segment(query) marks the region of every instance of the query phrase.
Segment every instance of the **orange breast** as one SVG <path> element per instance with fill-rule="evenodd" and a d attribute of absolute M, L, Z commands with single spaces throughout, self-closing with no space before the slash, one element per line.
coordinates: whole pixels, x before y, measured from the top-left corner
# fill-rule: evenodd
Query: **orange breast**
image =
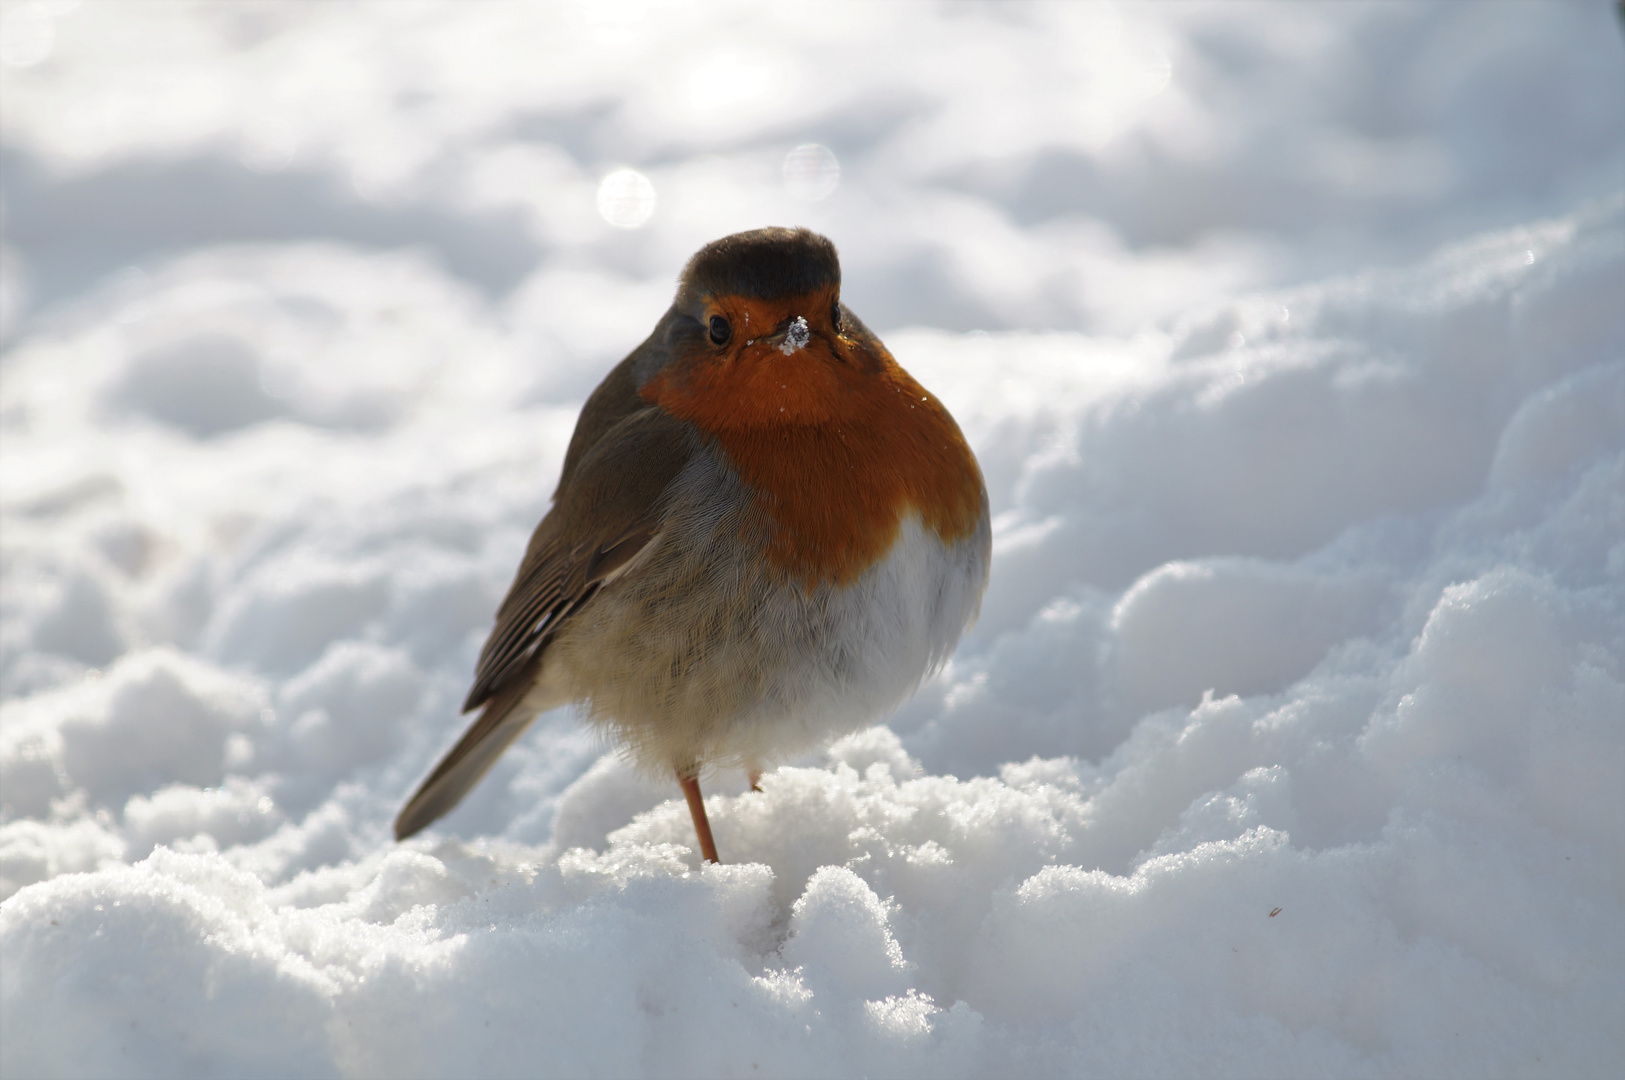
<path fill-rule="evenodd" d="M 769 560 L 810 587 L 821 582 L 850 583 L 890 550 L 910 510 L 946 543 L 966 538 L 976 529 L 982 514 L 982 482 L 975 459 L 950 414 L 884 351 L 856 354 L 843 339 L 787 357 L 764 352 L 724 364 L 702 365 L 677 377 L 658 377 L 643 389 L 644 396 L 701 428 L 715 439 L 776 527 L 767 549 Z M 846 355 L 836 362 L 832 350 Z"/>

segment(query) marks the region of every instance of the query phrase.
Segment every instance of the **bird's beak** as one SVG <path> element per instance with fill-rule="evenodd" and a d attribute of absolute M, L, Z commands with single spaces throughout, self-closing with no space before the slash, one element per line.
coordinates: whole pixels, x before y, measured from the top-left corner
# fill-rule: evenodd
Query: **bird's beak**
<path fill-rule="evenodd" d="M 790 356 L 806 347 L 811 338 L 811 330 L 806 318 L 802 316 L 796 316 L 781 333 L 775 335 L 768 340 L 785 356 Z"/>

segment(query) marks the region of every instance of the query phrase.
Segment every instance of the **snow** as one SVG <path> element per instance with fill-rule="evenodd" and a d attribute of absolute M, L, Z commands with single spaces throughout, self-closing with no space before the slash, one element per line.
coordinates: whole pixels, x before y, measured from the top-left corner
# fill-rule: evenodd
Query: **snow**
<path fill-rule="evenodd" d="M 701 19 L 688 7 L 612 5 L 87 5 L 7 4 L 0 27 L 5 213 L 0 312 L 0 1074 L 11 1076 L 833 1075 L 1612 1075 L 1625 1045 L 1625 95 L 1625 39 L 1612 5 L 745 5 Z M 405 846 L 388 839 L 393 812 L 454 736 L 477 649 L 555 478 L 580 400 L 665 308 L 682 261 L 706 239 L 768 222 L 819 228 L 842 249 L 846 301 L 959 420 L 984 466 L 995 516 L 995 561 L 981 619 L 946 669 L 888 722 L 763 776 L 706 778 L 723 866 L 700 866 L 676 785 L 649 785 L 561 711 L 543 717 L 457 812 Z"/>
<path fill-rule="evenodd" d="M 798 315 L 790 324 L 786 331 L 786 338 L 779 348 L 780 352 L 787 356 L 793 355 L 797 351 L 805 347 L 810 339 L 810 331 L 809 326 L 805 318 Z"/>

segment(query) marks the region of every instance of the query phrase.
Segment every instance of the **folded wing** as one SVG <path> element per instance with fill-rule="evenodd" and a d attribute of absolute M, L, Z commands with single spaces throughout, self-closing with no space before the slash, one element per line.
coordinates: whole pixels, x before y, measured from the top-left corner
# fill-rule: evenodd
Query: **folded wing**
<path fill-rule="evenodd" d="M 395 823 L 396 839 L 405 839 L 451 810 L 541 711 L 568 700 L 540 700 L 530 692 L 537 686 L 547 645 L 570 618 L 590 604 L 597 592 L 618 577 L 658 534 L 670 485 L 697 448 L 690 428 L 657 408 L 642 406 L 611 422 L 593 445 L 571 461 L 548 514 L 538 526 L 482 653 L 464 711 L 484 706 L 481 713 L 404 806 Z"/>

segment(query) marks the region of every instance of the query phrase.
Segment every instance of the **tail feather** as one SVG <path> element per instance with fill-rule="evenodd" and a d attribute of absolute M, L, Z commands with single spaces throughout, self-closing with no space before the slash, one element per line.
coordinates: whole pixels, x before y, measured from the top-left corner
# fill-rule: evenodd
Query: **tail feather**
<path fill-rule="evenodd" d="M 534 672 L 527 672 L 514 679 L 488 701 L 478 717 L 449 752 L 445 755 L 404 806 L 394 822 L 394 836 L 399 841 L 410 837 L 452 810 L 489 770 L 500 756 L 526 729 L 535 718 L 549 703 L 526 702 L 535 684 Z"/>

